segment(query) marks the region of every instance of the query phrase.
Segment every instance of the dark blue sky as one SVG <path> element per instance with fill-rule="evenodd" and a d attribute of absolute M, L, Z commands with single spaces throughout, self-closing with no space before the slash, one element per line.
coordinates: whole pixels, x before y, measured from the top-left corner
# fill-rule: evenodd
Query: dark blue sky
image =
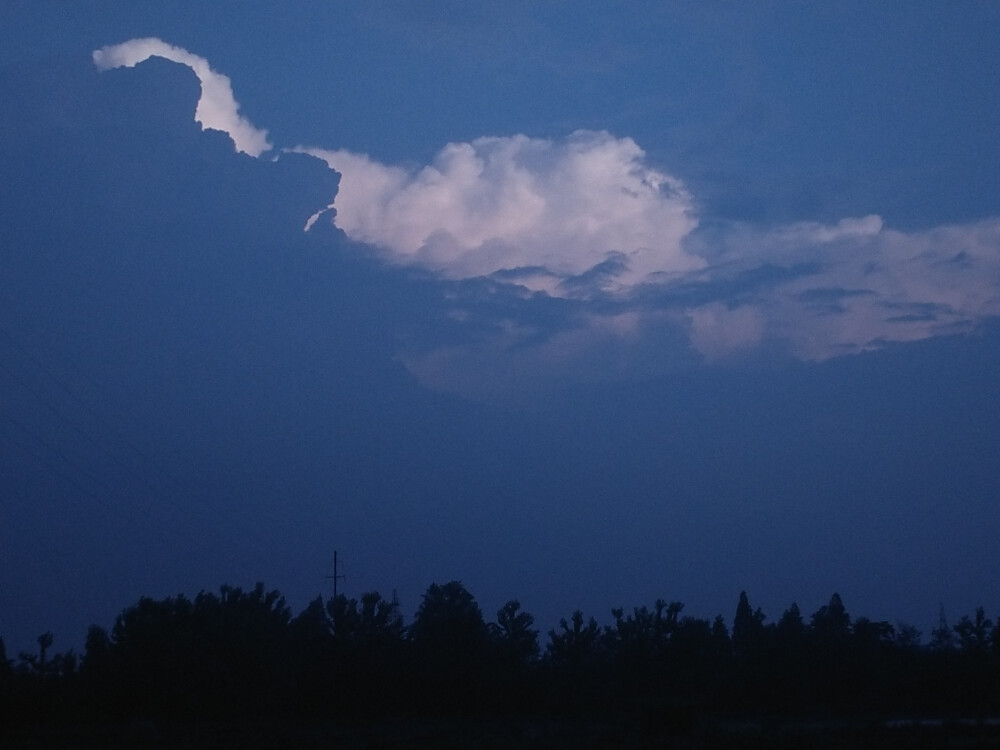
<path fill-rule="evenodd" d="M 0 633 L 14 652 L 50 628 L 63 649 L 137 599 L 261 581 L 284 592 L 296 610 L 324 591 L 334 548 L 344 562 L 346 592 L 397 591 L 408 617 L 428 584 L 461 578 L 489 613 L 514 596 L 548 628 L 578 607 L 606 622 L 610 608 L 679 599 L 694 616 L 732 615 L 740 589 L 773 620 L 794 600 L 809 614 L 839 590 L 851 613 L 932 627 L 942 603 L 953 620 L 981 604 L 996 615 L 1000 472 L 1000 189 L 998 11 L 993 3 L 845 4 L 818 10 L 791 4 L 629 4 L 623 13 L 597 4 L 283 4 L 156 5 L 12 3 L 0 12 L 0 403 Z"/>

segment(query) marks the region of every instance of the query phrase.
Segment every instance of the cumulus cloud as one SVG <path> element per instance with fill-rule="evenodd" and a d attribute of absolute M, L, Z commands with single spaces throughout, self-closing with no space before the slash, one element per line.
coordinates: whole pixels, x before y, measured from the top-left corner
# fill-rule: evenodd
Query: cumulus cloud
<path fill-rule="evenodd" d="M 94 64 L 102 71 L 120 67 L 132 67 L 152 57 L 159 57 L 190 67 L 201 82 L 201 93 L 195 115 L 196 121 L 204 128 L 226 132 L 234 142 L 236 150 L 256 157 L 272 149 L 265 130 L 258 129 L 239 113 L 239 106 L 234 97 L 230 78 L 211 69 L 207 60 L 156 38 L 140 38 L 95 50 L 92 54 Z"/>
<path fill-rule="evenodd" d="M 611 262 L 616 269 L 602 278 L 605 288 L 629 286 L 653 274 L 685 272 L 702 266 L 703 260 L 685 251 L 682 241 L 697 225 L 690 197 L 680 181 L 649 165 L 641 148 L 630 138 L 617 138 L 606 132 L 578 131 L 559 141 L 516 136 L 479 138 L 469 143 L 449 143 L 430 164 L 416 171 L 388 165 L 349 151 L 300 147 L 296 149 L 323 159 L 342 176 L 335 203 L 337 224 L 350 238 L 377 246 L 394 262 L 421 264 L 455 280 L 521 269 L 516 282 L 555 294 L 566 294 L 560 283 Z"/>
<path fill-rule="evenodd" d="M 537 379 L 648 372 L 694 354 L 713 362 L 767 348 L 807 360 L 822 360 L 902 342 L 972 330 L 983 319 L 1000 315 L 1000 218 L 915 232 L 895 231 L 874 215 L 827 224 L 803 222 L 768 229 L 746 224 L 699 223 L 694 200 L 681 181 L 653 165 L 634 140 L 600 131 L 581 131 L 553 140 L 514 135 L 447 144 L 426 167 L 391 166 L 357 152 L 300 146 L 290 149 L 322 159 L 342 176 L 329 216 L 350 239 L 374 247 L 388 263 L 429 268 L 443 280 L 441 329 L 457 324 L 475 332 L 447 340 L 426 333 L 408 338 L 400 358 L 426 383 L 447 389 L 507 388 L 510 380 L 490 374 L 514 368 Z M 266 134 L 240 116 L 229 79 L 213 70 L 205 59 L 151 37 L 95 50 L 93 60 L 100 70 L 133 65 L 156 55 L 193 68 L 203 87 L 195 117 L 204 127 L 228 132 L 238 150 L 256 156 L 271 149 Z M 324 215 L 321 211 L 306 222 L 307 230 Z"/>

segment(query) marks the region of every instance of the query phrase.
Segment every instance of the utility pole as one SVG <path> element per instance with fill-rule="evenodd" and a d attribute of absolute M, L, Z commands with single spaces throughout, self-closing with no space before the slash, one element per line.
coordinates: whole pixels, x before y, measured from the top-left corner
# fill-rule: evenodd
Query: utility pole
<path fill-rule="evenodd" d="M 337 551 L 334 551 L 333 566 L 333 575 L 325 577 L 333 580 L 333 593 L 335 599 L 338 594 L 338 581 L 346 577 L 342 574 L 338 574 L 338 555 Z"/>

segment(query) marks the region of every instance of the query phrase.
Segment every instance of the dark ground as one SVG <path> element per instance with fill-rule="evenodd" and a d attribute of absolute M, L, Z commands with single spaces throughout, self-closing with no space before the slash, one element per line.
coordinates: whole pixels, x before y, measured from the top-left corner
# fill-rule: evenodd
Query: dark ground
<path fill-rule="evenodd" d="M 1000 748 L 1000 723 L 950 722 L 933 724 L 891 726 L 856 723 L 732 723 L 693 728 L 679 733 L 661 730 L 646 730 L 636 725 L 533 718 L 504 720 L 450 720 L 383 722 L 353 726 L 287 722 L 251 725 L 216 724 L 167 726 L 137 721 L 123 727 L 92 727 L 54 730 L 41 727 L 16 733 L 0 733 L 0 747 L 12 750 L 90 750 L 131 750 L 136 747 L 163 750 L 285 750 L 391 750 L 409 748 L 452 750 L 601 750 L 615 748 L 656 748 L 684 750 L 759 748 L 763 749 L 806 748 L 838 750 L 845 748 L 945 750 Z"/>

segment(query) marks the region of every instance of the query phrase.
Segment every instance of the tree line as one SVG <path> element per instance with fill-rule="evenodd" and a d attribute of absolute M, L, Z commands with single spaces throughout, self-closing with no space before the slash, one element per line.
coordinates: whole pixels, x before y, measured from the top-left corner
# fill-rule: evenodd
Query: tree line
<path fill-rule="evenodd" d="M 927 642 L 910 626 L 850 616 L 837 593 L 807 619 L 794 603 L 773 623 L 741 593 L 731 623 L 719 616 L 711 620 L 684 615 L 682 603 L 659 601 L 650 606 L 611 610 L 612 622 L 603 626 L 578 610 L 541 638 L 531 615 L 512 599 L 488 622 L 472 594 L 458 581 L 429 586 L 411 623 L 405 624 L 397 604 L 376 592 L 314 600 L 295 616 L 280 593 L 258 585 L 250 591 L 228 586 L 193 597 L 143 598 L 120 613 L 110 628 L 90 627 L 83 652 L 52 653 L 52 633 L 38 637 L 38 651 L 8 658 L 0 638 L 0 703 L 5 727 L 33 722 L 206 721 L 270 717 L 293 717 L 340 721 L 435 716 L 615 716 L 663 730 L 683 731 L 702 721 L 743 717 L 982 717 L 1000 714 L 1000 630 L 981 608 L 950 626 L 943 616 Z"/>

